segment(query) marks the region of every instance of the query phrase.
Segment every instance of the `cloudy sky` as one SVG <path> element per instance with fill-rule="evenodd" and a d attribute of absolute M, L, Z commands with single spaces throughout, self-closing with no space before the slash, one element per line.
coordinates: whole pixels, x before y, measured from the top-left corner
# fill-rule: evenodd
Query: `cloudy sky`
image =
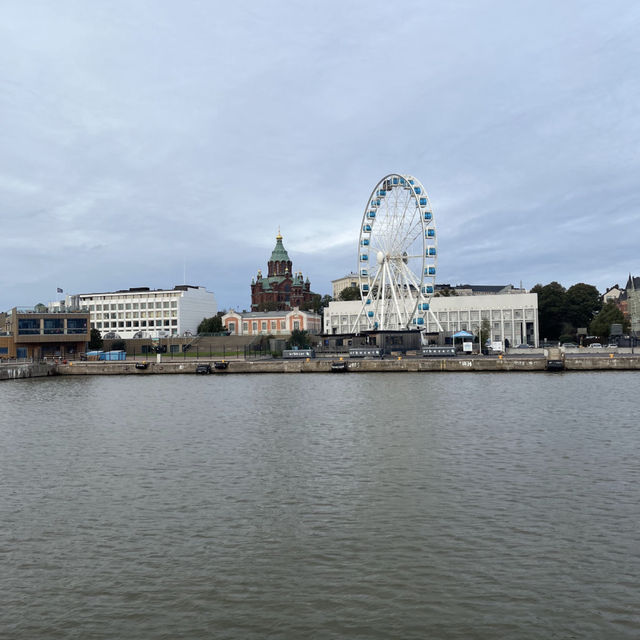
<path fill-rule="evenodd" d="M 70 293 L 114 290 L 133 286 L 170 287 L 185 282 L 213 290 L 221 308 L 248 308 L 250 278 L 267 263 L 279 227 L 295 268 L 310 277 L 313 291 L 329 294 L 331 280 L 355 269 L 359 226 L 370 191 L 389 172 L 411 173 L 424 183 L 433 205 L 439 237 L 438 282 L 487 284 L 594 283 L 601 291 L 640 269 L 640 2 L 628 1 L 346 1 L 94 0 L 4 0 L 0 5 L 0 209 L 1 235 L 0 310 L 53 300 L 58 286 Z"/>

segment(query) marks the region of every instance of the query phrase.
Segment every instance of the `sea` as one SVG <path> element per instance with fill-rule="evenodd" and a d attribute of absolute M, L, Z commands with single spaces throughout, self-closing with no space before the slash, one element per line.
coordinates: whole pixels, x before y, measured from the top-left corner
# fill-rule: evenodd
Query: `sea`
<path fill-rule="evenodd" d="M 640 639 L 640 373 L 607 371 L 550 373 L 391 373 L 111 376 L 76 376 L 0 382 L 0 639 L 365 639 Z"/>

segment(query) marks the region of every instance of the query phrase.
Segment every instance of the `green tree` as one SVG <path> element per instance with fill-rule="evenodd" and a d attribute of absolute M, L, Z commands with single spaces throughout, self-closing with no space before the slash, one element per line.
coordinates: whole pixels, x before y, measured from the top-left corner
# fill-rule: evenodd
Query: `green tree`
<path fill-rule="evenodd" d="M 563 329 L 563 324 L 566 320 L 566 291 L 564 287 L 557 282 L 554 281 L 546 285 L 537 284 L 530 291 L 538 294 L 539 332 L 541 337 L 550 340 L 557 340 Z"/>
<path fill-rule="evenodd" d="M 296 347 L 301 348 L 309 348 L 309 333 L 305 330 L 294 329 L 291 334 L 291 336 L 287 343 L 287 347 L 290 348 Z"/>
<path fill-rule="evenodd" d="M 491 336 L 491 328 L 489 320 L 485 317 L 481 322 L 481 324 L 478 330 L 478 340 L 482 348 L 486 342 Z"/>
<path fill-rule="evenodd" d="M 90 339 L 88 345 L 88 349 L 94 351 L 101 350 L 103 346 L 103 340 L 101 336 L 101 332 L 95 328 L 91 328 L 90 333 Z"/>
<path fill-rule="evenodd" d="M 623 313 L 613 301 L 609 301 L 604 305 L 600 311 L 592 321 L 589 326 L 590 333 L 599 337 L 604 340 L 608 339 L 610 334 L 611 324 L 617 323 L 623 325 L 623 331 L 626 332 L 629 330 L 629 320 L 625 318 Z"/>
<path fill-rule="evenodd" d="M 222 321 L 221 316 L 217 315 L 209 318 L 204 318 L 198 326 L 197 331 L 198 334 L 215 333 L 223 332 L 224 328 Z"/>
<path fill-rule="evenodd" d="M 598 290 L 595 286 L 583 283 L 577 283 L 568 289 L 565 296 L 566 312 L 565 321 L 571 323 L 575 328 L 584 327 L 588 327 L 591 322 L 602 307 L 602 301 L 601 296 Z"/>
<path fill-rule="evenodd" d="M 360 288 L 357 286 L 350 286 L 342 290 L 339 295 L 339 300 L 344 301 L 352 301 L 361 299 Z"/>

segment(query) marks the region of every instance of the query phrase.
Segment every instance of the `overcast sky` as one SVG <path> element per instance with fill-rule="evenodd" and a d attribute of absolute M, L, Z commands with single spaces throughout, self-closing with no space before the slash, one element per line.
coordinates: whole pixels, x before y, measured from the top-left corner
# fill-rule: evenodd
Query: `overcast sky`
<path fill-rule="evenodd" d="M 331 293 L 330 281 L 356 269 L 358 233 L 365 204 L 378 179 L 391 172 L 415 174 L 431 198 L 439 237 L 438 282 L 483 284 L 592 283 L 602 290 L 640 271 L 640 4 L 636 1 L 393 1 L 135 1 L 4 0 L 0 5 L 0 210 L 1 232 L 0 310 L 54 300 L 59 286 L 68 294 L 137 287 L 170 288 L 185 281 L 215 292 L 220 308 L 249 308 L 251 277 L 265 267 L 280 228 L 295 271 L 301 270 L 318 293 Z"/>

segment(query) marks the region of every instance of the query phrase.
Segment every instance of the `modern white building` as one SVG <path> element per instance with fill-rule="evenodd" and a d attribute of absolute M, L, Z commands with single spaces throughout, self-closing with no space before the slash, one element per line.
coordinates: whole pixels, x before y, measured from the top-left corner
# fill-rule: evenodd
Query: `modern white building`
<path fill-rule="evenodd" d="M 133 288 L 112 292 L 79 294 L 66 296 L 65 300 L 51 303 L 53 307 L 72 309 L 85 307 L 89 309 L 91 326 L 99 330 L 103 336 L 112 332 L 122 339 L 137 337 L 160 337 L 183 334 L 189 332 L 196 334 L 199 323 L 204 319 L 217 315 L 217 305 L 214 294 L 201 287 L 186 285 L 178 285 L 172 289 L 152 290 L 146 287 Z"/>
<path fill-rule="evenodd" d="M 430 313 L 426 315 L 424 327 L 427 333 L 441 333 L 448 337 L 457 331 L 465 330 L 476 334 L 484 319 L 489 323 L 492 341 L 505 343 L 508 338 L 510 347 L 525 343 L 538 347 L 538 295 L 534 293 L 519 294 L 515 293 L 495 295 L 472 295 L 441 297 L 433 297 L 430 302 Z M 333 301 L 324 311 L 324 320 L 323 333 L 328 334 L 350 333 L 362 309 L 362 301 Z M 358 331 L 368 330 L 366 315 L 362 314 L 358 323 Z"/>

